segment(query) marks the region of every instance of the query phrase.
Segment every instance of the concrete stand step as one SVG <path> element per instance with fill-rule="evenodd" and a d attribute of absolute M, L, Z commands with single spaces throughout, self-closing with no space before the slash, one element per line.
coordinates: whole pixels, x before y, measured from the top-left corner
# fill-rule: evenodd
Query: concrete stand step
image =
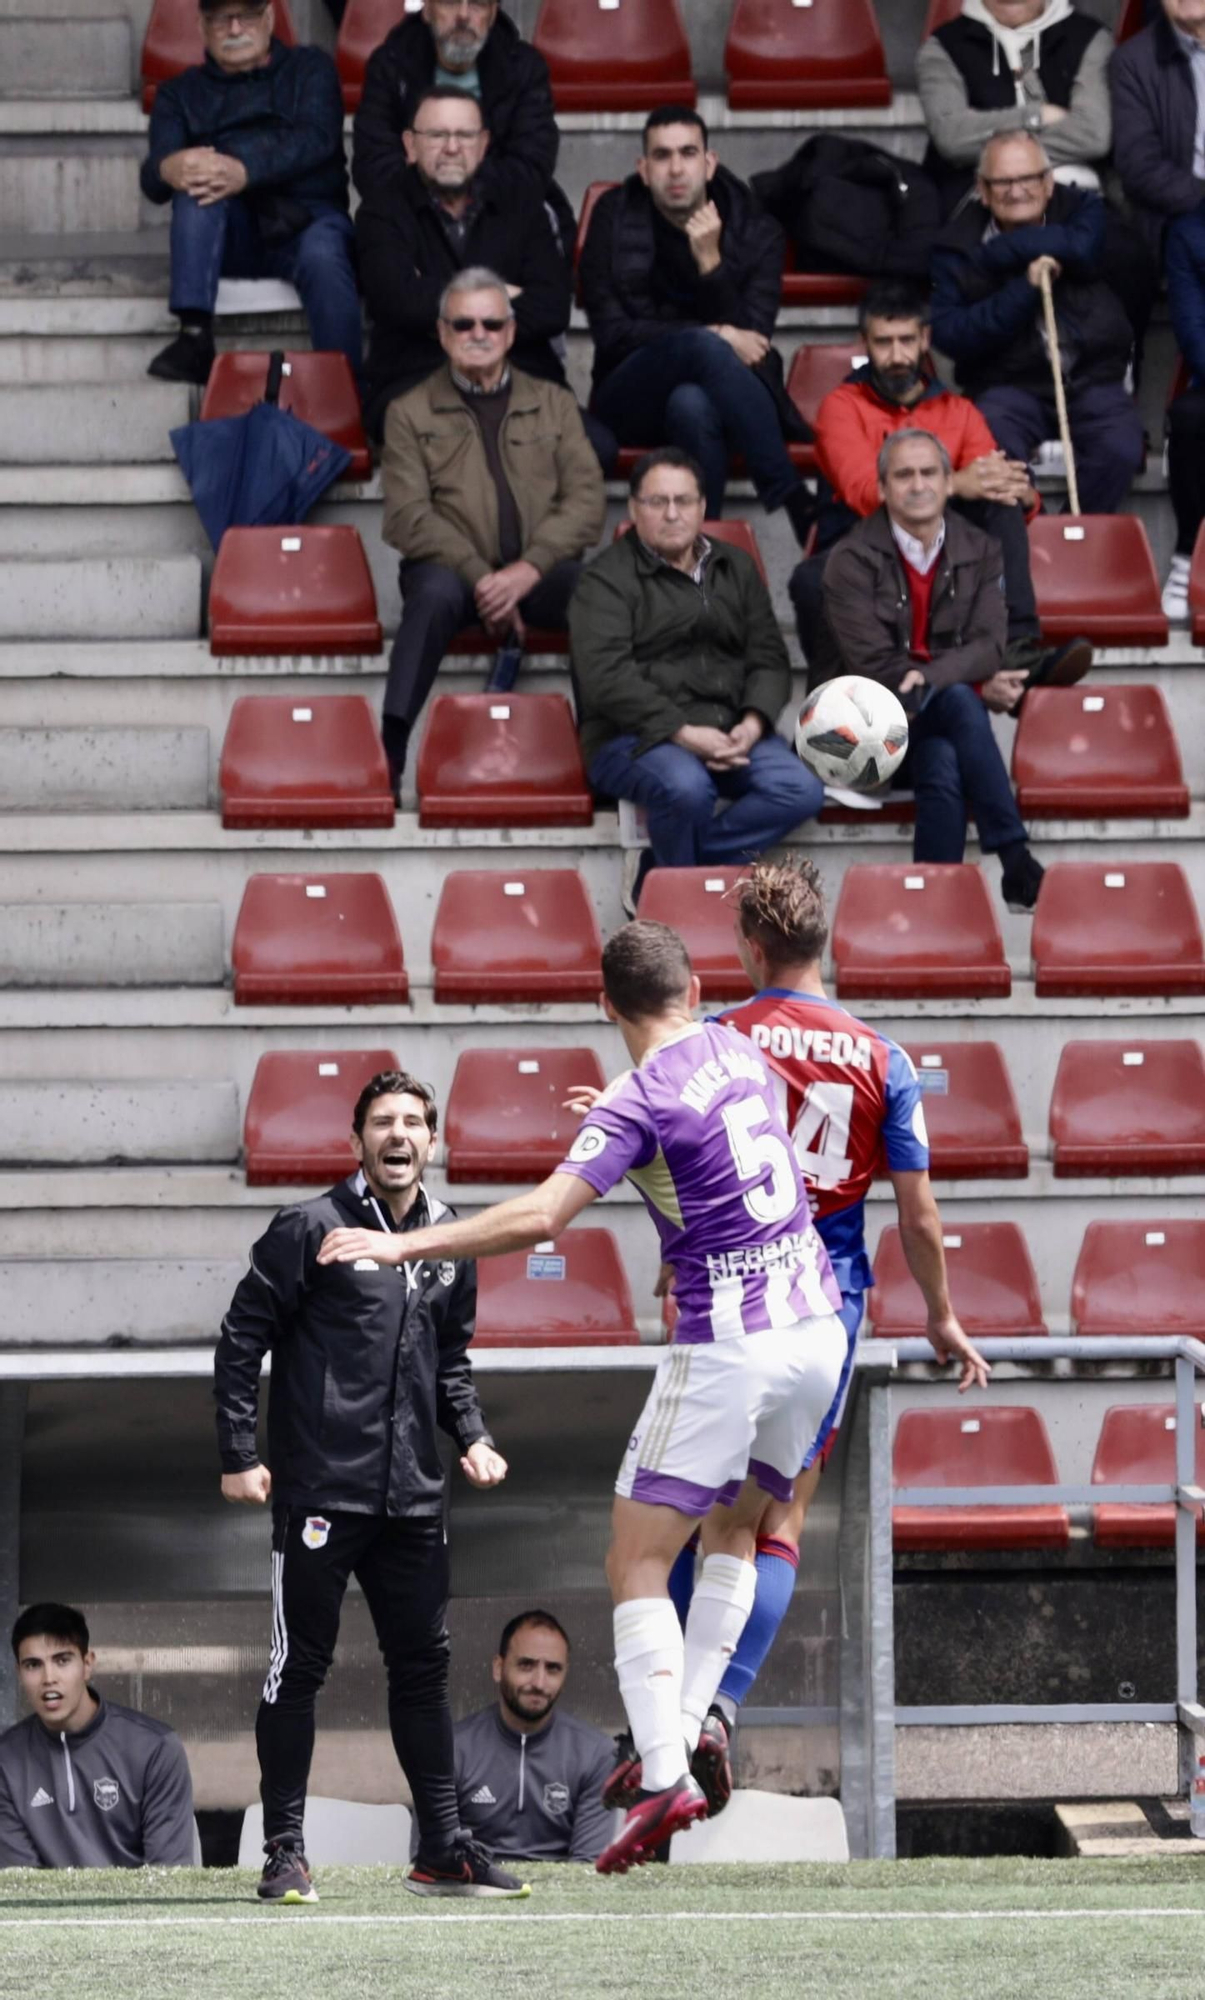
<path fill-rule="evenodd" d="M 45 638 L 57 640 L 149 638 L 176 639 L 198 636 L 201 617 L 201 562 L 195 554 L 166 554 L 150 557 L 95 554 L 81 557 L 24 555 L 11 557 L 4 564 L 4 588 L 0 596 L 0 640 Z"/>
<path fill-rule="evenodd" d="M 99 981 L 127 987 L 208 986 L 219 985 L 225 974 L 221 906 L 215 902 L 127 902 L 59 903 L 30 901 L 0 904 L 0 986 L 15 988 L 92 988 Z"/>
<path fill-rule="evenodd" d="M 67 465 L 104 467 L 174 461 L 168 431 L 190 420 L 189 386 L 145 378 L 135 383 L 87 382 L 49 386 L 0 386 L 0 461 L 27 466 Z"/>
<path fill-rule="evenodd" d="M 7 1160 L 59 1166 L 68 1158 L 81 1165 L 110 1166 L 133 1162 L 205 1161 L 211 1163 L 233 1162 L 238 1157 L 240 1138 L 238 1097 L 233 1083 L 214 1079 L 87 1080 L 66 1078 L 54 1083 L 24 1077 L 0 1081 L 0 1151 Z"/>
<path fill-rule="evenodd" d="M 1066 1855 L 1102 1858 L 1176 1858 L 1200 1861 L 1205 1853 L 1205 1844 L 1194 1838 L 1189 1830 L 1187 1801 L 1181 1797 L 1167 1800 L 1094 1801 L 1056 1806 L 1058 1851 Z"/>
<path fill-rule="evenodd" d="M 0 728 L 0 798 L 6 810 L 127 811 L 133 806 L 164 809 L 203 808 L 209 803 L 210 735 L 205 727 L 80 727 L 40 729 Z"/>

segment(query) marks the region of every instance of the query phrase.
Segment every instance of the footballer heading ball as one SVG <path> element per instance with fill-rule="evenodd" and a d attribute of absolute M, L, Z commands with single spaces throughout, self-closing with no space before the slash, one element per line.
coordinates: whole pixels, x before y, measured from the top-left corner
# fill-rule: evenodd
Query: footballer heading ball
<path fill-rule="evenodd" d="M 799 711 L 795 732 L 796 753 L 826 785 L 856 792 L 871 792 L 885 784 L 903 761 L 908 745 L 908 721 L 897 696 L 878 682 L 865 677 L 847 675 L 827 681 L 811 693 Z"/>

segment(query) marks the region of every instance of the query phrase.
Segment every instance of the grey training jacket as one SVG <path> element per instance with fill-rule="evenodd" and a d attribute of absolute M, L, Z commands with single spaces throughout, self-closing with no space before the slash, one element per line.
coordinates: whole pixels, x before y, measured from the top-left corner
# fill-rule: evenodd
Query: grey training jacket
<path fill-rule="evenodd" d="M 509 1859 L 594 1861 L 610 1839 L 613 1817 L 601 1802 L 601 1788 L 616 1759 L 613 1740 L 569 1714 L 555 1710 L 545 1729 L 526 1735 L 506 1727 L 495 1705 L 461 1720 L 455 1727 L 455 1781 L 461 1825 L 495 1853 Z"/>
<path fill-rule="evenodd" d="M 139 1712 L 100 1700 L 92 1723 L 78 1733 L 51 1732 L 32 1715 L 0 1735 L 0 1867 L 86 1868 L 193 1865 L 195 1832 L 190 1771 L 182 1743 L 169 1726 Z"/>

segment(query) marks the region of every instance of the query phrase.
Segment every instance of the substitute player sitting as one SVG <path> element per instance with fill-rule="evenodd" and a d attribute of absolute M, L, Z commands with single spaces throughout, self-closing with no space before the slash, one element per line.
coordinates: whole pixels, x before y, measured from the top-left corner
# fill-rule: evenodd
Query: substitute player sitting
<path fill-rule="evenodd" d="M 704 1718 L 754 1599 L 755 1528 L 768 1495 L 785 1503 L 829 1422 L 847 1360 L 848 1340 L 837 1315 L 840 1295 L 810 1217 L 806 1188 L 776 1104 L 771 1072 L 747 1040 L 721 1025 L 693 1021 L 700 989 L 680 937 L 661 923 L 635 922 L 615 934 L 603 952 L 604 1009 L 618 1025 L 634 1065 L 593 1104 L 566 1160 L 539 1188 L 462 1222 L 414 1231 L 405 1240 L 340 1229 L 324 1239 L 320 1261 L 499 1255 L 555 1236 L 591 1202 L 629 1176 L 646 1201 L 674 1275 L 680 1311 L 674 1345 L 664 1353 L 617 1478 L 608 1573 L 613 1592 L 617 1674 L 645 1782 L 619 1834 L 595 1864 L 601 1872 L 623 1872 L 708 1811 L 706 1795 L 688 1766 L 726 1772 L 726 1746 L 701 1738 Z M 670 1567 L 696 1523 L 704 1518 L 702 1572 L 683 1634 L 667 1588 Z"/>
<path fill-rule="evenodd" d="M 774 1088 L 812 1197 L 816 1224 L 842 1292 L 841 1318 L 848 1332 L 849 1353 L 839 1398 L 820 1448 L 799 1474 L 790 1500 L 770 1499 L 758 1527 L 755 1604 L 718 1690 L 715 1714 L 729 1731 L 772 1645 L 792 1597 L 805 1516 L 841 1417 L 867 1288 L 874 1282 L 865 1242 L 865 1200 L 875 1175 L 885 1166 L 895 1194 L 903 1253 L 927 1306 L 927 1336 L 940 1358 L 960 1363 L 960 1391 L 985 1386 L 990 1370 L 960 1325 L 950 1303 L 940 1217 L 929 1179 L 929 1153 L 921 1091 L 913 1064 L 904 1050 L 826 995 L 820 970 L 829 928 L 818 871 L 808 862 L 757 865 L 735 887 L 737 953 L 756 991 L 755 998 L 720 1017 L 750 1038 L 774 1073 Z M 671 1593 L 684 1616 L 693 1584 L 694 1553 L 686 1549 L 671 1576 Z M 630 1755 L 622 1752 L 605 1794 L 611 1803 L 622 1803 L 636 1776 Z"/>

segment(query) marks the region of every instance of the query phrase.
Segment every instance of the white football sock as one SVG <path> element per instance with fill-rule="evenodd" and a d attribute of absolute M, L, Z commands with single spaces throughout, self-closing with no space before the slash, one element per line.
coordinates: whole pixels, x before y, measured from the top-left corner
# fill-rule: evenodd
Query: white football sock
<path fill-rule="evenodd" d="M 682 1630 L 669 1597 L 632 1600 L 614 1608 L 615 1666 L 633 1740 L 643 1764 L 642 1785 L 648 1791 L 665 1790 L 686 1774 L 687 1767 L 681 1719 L 684 1648 Z"/>
<path fill-rule="evenodd" d="M 705 1557 L 689 1608 L 685 1632 L 685 1658 L 681 1705 L 681 1729 L 691 1749 L 698 1743 L 699 1731 L 753 1606 L 757 1575 L 754 1564 L 734 1556 L 715 1554 Z"/>

